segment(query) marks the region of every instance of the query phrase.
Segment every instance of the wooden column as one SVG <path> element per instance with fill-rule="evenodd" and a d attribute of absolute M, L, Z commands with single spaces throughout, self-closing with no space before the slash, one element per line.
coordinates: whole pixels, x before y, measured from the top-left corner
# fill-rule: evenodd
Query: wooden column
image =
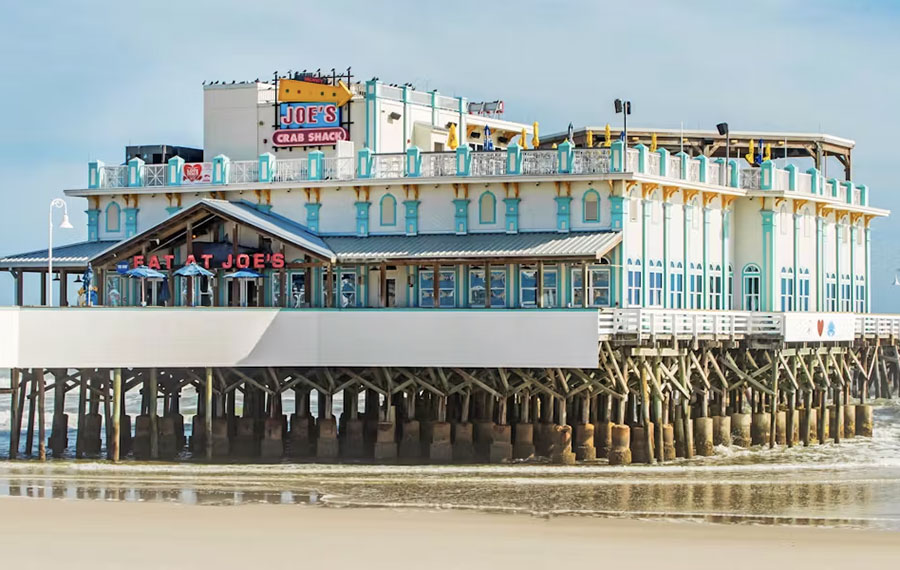
<path fill-rule="evenodd" d="M 25 451 L 28 456 L 33 456 L 34 425 L 35 417 L 35 410 L 37 402 L 37 391 L 36 370 L 33 370 L 29 373 L 31 384 L 29 399 L 29 408 L 26 435 L 26 447 Z"/>
<path fill-rule="evenodd" d="M 204 400 L 205 406 L 204 413 L 205 435 L 205 450 L 207 460 L 211 460 L 213 456 L 212 422 L 213 414 L 212 404 L 213 388 L 213 370 L 210 366 L 206 368 L 205 389 Z"/>
<path fill-rule="evenodd" d="M 39 274 L 41 278 L 40 294 L 41 294 L 40 300 L 38 304 L 39 306 L 47 304 L 47 295 L 48 281 L 51 281 L 52 277 L 48 278 L 43 272 Z"/>
<path fill-rule="evenodd" d="M 14 459 L 17 457 L 18 445 L 18 436 L 16 428 L 19 424 L 18 411 L 19 376 L 21 372 L 16 368 L 12 368 L 10 374 L 10 411 L 11 415 L 10 430 L 10 436 L 9 459 Z"/>
<path fill-rule="evenodd" d="M 334 275 L 334 269 L 333 264 L 329 263 L 327 267 L 326 284 L 326 307 L 331 308 L 335 307 Z"/>
<path fill-rule="evenodd" d="M 655 464 L 656 461 L 653 450 L 653 445 L 652 430 L 650 424 L 650 396 L 648 384 L 649 371 L 645 365 L 640 368 L 641 390 L 641 406 L 643 429 L 647 456 L 649 464 Z"/>
<path fill-rule="evenodd" d="M 186 227 L 186 256 L 192 255 L 193 251 L 193 226 L 192 222 L 187 222 Z M 194 302 L 194 279 L 191 277 L 185 277 L 187 280 L 187 306 L 192 307 Z M 174 297 L 173 298 L 173 304 L 175 304 Z"/>
<path fill-rule="evenodd" d="M 60 282 L 59 291 L 59 306 L 64 307 L 68 306 L 68 273 L 64 270 L 60 270 L 59 273 Z"/>
<path fill-rule="evenodd" d="M 485 285 L 485 308 L 491 308 L 491 265 L 489 261 L 486 261 L 484 266 L 485 272 L 485 277 L 484 281 Z"/>
<path fill-rule="evenodd" d="M 98 268 L 95 272 L 95 277 L 93 285 L 97 290 L 97 304 L 101 305 L 105 305 L 105 277 L 106 271 L 102 268 Z M 172 292 L 172 284 L 173 282 L 171 274 L 173 272 L 169 269 L 169 283 L 170 301 L 174 304 Z"/>
<path fill-rule="evenodd" d="M 16 290 L 16 306 L 24 306 L 24 272 L 20 269 L 16 274 L 15 282 Z M 43 303 L 43 298 L 40 302 Z"/>
<path fill-rule="evenodd" d="M 110 450 L 110 457 L 113 462 L 118 462 L 120 459 L 120 440 L 121 418 L 121 380 L 122 382 L 121 368 L 115 368 L 113 372 L 113 383 L 112 412 L 111 416 L 112 424 L 110 439 L 107 443 Z"/>
<path fill-rule="evenodd" d="M 46 442 L 45 409 L 45 382 L 43 369 L 36 369 L 34 379 L 37 383 L 38 393 L 38 440 L 39 460 L 46 461 Z"/>
<path fill-rule="evenodd" d="M 83 372 L 79 370 L 79 393 L 77 425 L 76 442 L 76 458 L 82 458 L 84 454 L 83 449 L 84 420 L 86 412 L 87 401 L 87 392 L 86 381 Z"/>
<path fill-rule="evenodd" d="M 18 392 L 18 401 L 16 405 L 16 415 L 15 413 L 16 422 L 11 423 L 10 437 L 15 440 L 16 444 L 15 448 L 18 456 L 19 445 L 21 441 L 21 425 L 24 414 L 27 389 L 27 375 L 20 370 L 20 380 Z"/>
<path fill-rule="evenodd" d="M 544 265 L 543 261 L 538 261 L 537 278 L 537 294 L 536 305 L 539 309 L 544 307 L 544 282 L 543 284 Z"/>
<path fill-rule="evenodd" d="M 771 398 L 770 421 L 769 444 L 770 449 L 774 448 L 776 439 L 777 412 L 778 410 L 779 354 L 776 350 L 773 355 L 771 372 L 773 391 Z M 786 430 L 790 430 L 792 426 L 786 426 Z"/>
<path fill-rule="evenodd" d="M 381 306 L 387 309 L 388 305 L 387 282 L 387 267 L 386 263 L 382 262 L 379 269 L 380 273 L 380 284 Z"/>
<path fill-rule="evenodd" d="M 232 302 L 231 306 L 240 306 L 240 279 L 232 279 L 231 287 L 232 297 Z M 239 251 L 239 227 L 237 223 L 235 223 L 232 232 L 233 258 L 236 263 Z M 235 265 L 235 270 L 237 270 L 237 266 Z"/>
<path fill-rule="evenodd" d="M 438 263 L 434 263 L 433 268 L 433 308 L 439 308 L 440 306 L 439 294 L 440 286 L 439 288 L 440 274 L 440 267 Z"/>
<path fill-rule="evenodd" d="M 156 368 L 151 368 L 149 372 L 148 391 L 148 412 L 150 427 L 150 459 L 159 459 L 158 421 L 157 412 L 158 405 L 157 401 L 158 395 L 158 372 Z"/>
<path fill-rule="evenodd" d="M 292 300 L 291 296 L 292 292 L 291 288 L 288 283 L 286 269 L 283 267 L 278 270 L 278 288 L 279 292 L 280 306 L 286 308 L 292 306 Z M 281 249 L 282 257 L 284 254 L 284 247 L 282 244 Z M 306 286 L 307 292 L 309 289 L 308 283 Z"/>

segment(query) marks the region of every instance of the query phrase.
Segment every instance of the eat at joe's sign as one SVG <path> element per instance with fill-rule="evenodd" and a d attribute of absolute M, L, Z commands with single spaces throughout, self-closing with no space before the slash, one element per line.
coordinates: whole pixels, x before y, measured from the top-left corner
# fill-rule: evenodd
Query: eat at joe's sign
<path fill-rule="evenodd" d="M 185 266 L 194 263 L 207 269 L 221 269 L 226 270 L 251 268 L 259 270 L 268 268 L 275 269 L 285 268 L 285 256 L 280 253 L 255 253 L 253 254 L 228 254 L 226 258 L 216 263 L 212 254 L 203 254 L 198 256 L 188 255 L 184 263 Z M 174 261 L 175 255 L 137 255 L 132 258 L 132 267 L 146 266 L 152 269 L 175 269 Z"/>

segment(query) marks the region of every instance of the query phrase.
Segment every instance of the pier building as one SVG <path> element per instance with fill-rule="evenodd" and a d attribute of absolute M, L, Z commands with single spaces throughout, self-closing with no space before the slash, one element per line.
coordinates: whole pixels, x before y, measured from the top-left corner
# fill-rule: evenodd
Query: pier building
<path fill-rule="evenodd" d="M 372 80 L 357 82 L 348 74 L 293 74 L 268 81 L 204 85 L 204 146 L 201 160 L 144 151 L 121 164 L 88 163 L 86 185 L 64 192 L 86 203 L 88 241 L 53 248 L 51 276 L 48 250 L 5 256 L 0 263 L 16 280 L 16 306 L 0 309 L 0 366 L 12 369 L 13 457 L 18 453 L 23 417 L 27 417 L 26 453 L 31 453 L 36 415 L 40 451 L 44 445 L 44 392 L 53 389 L 56 407 L 49 445 L 57 456 L 68 447 L 64 402 L 69 391 L 78 396 L 76 455 L 99 454 L 103 440 L 111 457 L 174 457 L 188 445 L 179 400 L 184 389 L 202 396 L 192 422 L 190 446 L 200 456 L 470 460 L 502 461 L 540 456 L 560 462 L 606 457 L 614 464 L 712 453 L 713 444 L 798 444 L 872 433 L 869 398 L 897 392 L 899 318 L 871 313 L 871 222 L 889 213 L 870 204 L 869 187 L 849 178 L 852 141 L 827 135 L 692 132 L 640 130 L 615 138 L 597 127 L 572 128 L 541 141 L 538 124 L 504 120 L 502 101 L 480 103 Z M 60 279 L 56 307 L 24 307 L 26 281 L 36 275 L 44 300 L 51 277 Z M 836 156 L 845 167 L 843 180 L 826 175 L 825 157 Z M 123 409 L 127 390 L 141 390 L 140 410 Z M 765 146 L 783 141 L 783 161 Z M 294 409 L 281 406 L 289 392 Z"/>

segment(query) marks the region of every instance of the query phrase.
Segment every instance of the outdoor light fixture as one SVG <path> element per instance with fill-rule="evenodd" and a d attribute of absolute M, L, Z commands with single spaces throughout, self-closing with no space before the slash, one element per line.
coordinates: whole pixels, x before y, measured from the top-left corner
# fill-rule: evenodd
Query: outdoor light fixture
<path fill-rule="evenodd" d="M 47 288 L 46 297 L 45 301 L 47 306 L 52 306 L 52 280 L 53 272 L 52 268 L 53 256 L 53 208 L 63 208 L 63 217 L 59 227 L 62 229 L 74 229 L 69 221 L 66 202 L 63 199 L 57 198 L 51 201 L 48 214 L 48 276 L 51 280 L 51 284 Z"/>
<path fill-rule="evenodd" d="M 726 155 L 725 168 L 723 174 L 725 178 L 725 181 L 727 181 L 727 175 L 728 163 L 730 159 L 730 136 L 729 127 L 727 122 L 723 122 L 716 125 L 717 129 L 719 135 L 726 137 Z"/>
<path fill-rule="evenodd" d="M 401 114 L 394 111 L 389 113 L 388 118 L 393 121 L 398 120 L 401 118 Z"/>
<path fill-rule="evenodd" d="M 628 138 L 627 133 L 627 116 L 631 114 L 631 102 L 616 98 L 614 101 L 615 114 L 623 113 L 623 141 L 625 145 L 625 149 L 627 152 L 627 142 Z"/>

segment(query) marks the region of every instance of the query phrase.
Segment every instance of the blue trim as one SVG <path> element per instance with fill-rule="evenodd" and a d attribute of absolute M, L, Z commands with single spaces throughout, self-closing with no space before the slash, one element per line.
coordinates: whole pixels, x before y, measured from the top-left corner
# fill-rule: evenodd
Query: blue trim
<path fill-rule="evenodd" d="M 138 208 L 124 208 L 125 220 L 125 237 L 129 238 L 137 234 L 138 223 L 137 218 L 139 210 Z"/>
<path fill-rule="evenodd" d="M 507 234 L 514 234 L 518 233 L 519 220 L 518 219 L 520 198 L 510 197 L 512 198 L 504 198 L 505 208 L 505 230 Z"/>
<path fill-rule="evenodd" d="M 419 200 L 406 200 L 403 202 L 405 209 L 405 235 L 410 236 L 418 235 L 418 216 Z"/>
<path fill-rule="evenodd" d="M 116 201 L 111 201 L 107 206 L 105 210 L 105 228 L 107 233 L 118 233 L 122 231 L 121 208 Z M 116 213 L 115 217 L 116 225 L 113 229 L 110 226 L 110 210 L 114 205 L 116 209 Z"/>
<path fill-rule="evenodd" d="M 319 229 L 319 224 L 321 204 L 319 203 L 307 203 L 305 205 L 307 217 L 306 221 L 306 225 L 309 230 L 314 233 L 318 233 Z"/>
<path fill-rule="evenodd" d="M 567 233 L 570 231 L 571 223 L 571 206 L 572 196 L 556 196 L 554 199 L 557 206 L 557 213 L 556 230 L 561 233 Z"/>
<path fill-rule="evenodd" d="M 454 209 L 454 232 L 458 235 L 464 235 L 468 233 L 468 207 L 470 200 L 466 199 L 453 199 Z"/>
<path fill-rule="evenodd" d="M 489 191 L 485 191 L 480 196 L 478 202 L 479 212 L 478 223 L 484 225 L 496 223 L 496 199 L 493 193 Z M 484 221 L 483 202 L 485 195 L 489 195 L 491 199 L 491 204 L 490 221 Z"/>
<path fill-rule="evenodd" d="M 397 216 L 396 207 L 397 201 L 392 194 L 385 194 L 380 201 L 380 213 L 379 222 L 381 226 L 396 226 L 397 220 Z M 390 209 L 392 220 L 391 224 L 384 221 L 385 217 L 385 201 L 389 199 L 390 201 Z"/>
<path fill-rule="evenodd" d="M 88 219 L 88 241 L 99 241 L 99 221 L 100 209 L 90 209 L 86 211 Z"/>
<path fill-rule="evenodd" d="M 600 204 L 601 200 L 600 195 L 597 191 L 592 188 L 587 189 L 582 196 L 582 223 L 599 223 L 601 215 L 600 212 Z M 587 198 L 591 195 L 596 197 L 597 203 L 597 220 L 588 220 L 586 216 L 586 206 Z"/>

